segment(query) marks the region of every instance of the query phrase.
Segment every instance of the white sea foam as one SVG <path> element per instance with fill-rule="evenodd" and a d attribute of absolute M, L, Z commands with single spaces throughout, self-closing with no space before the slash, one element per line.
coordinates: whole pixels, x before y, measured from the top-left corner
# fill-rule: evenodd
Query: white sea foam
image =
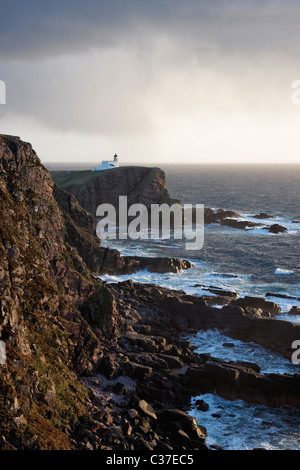
<path fill-rule="evenodd" d="M 201 330 L 195 335 L 184 336 L 197 347 L 196 352 L 201 353 L 206 353 L 210 354 L 214 357 L 219 358 L 227 362 L 240 360 L 247 361 L 258 364 L 261 369 L 261 373 L 281 373 L 279 374 L 289 373 L 293 374 L 299 372 L 299 366 L 294 364 L 289 360 L 276 353 L 262 347 L 252 342 L 243 342 L 239 340 L 233 339 L 216 329 L 214 330 Z M 227 347 L 222 345 L 225 343 L 231 343 L 235 347 Z"/>
<path fill-rule="evenodd" d="M 276 268 L 275 272 L 274 273 L 278 275 L 288 275 L 293 274 L 293 271 L 291 270 L 289 270 L 281 268 Z"/>
<path fill-rule="evenodd" d="M 300 315 L 293 315 L 295 314 L 289 315 L 288 313 L 284 313 L 282 314 L 277 316 L 276 318 L 280 320 L 288 321 L 290 322 L 299 324 L 300 322 Z"/>
<path fill-rule="evenodd" d="M 206 441 L 209 447 L 217 446 L 227 450 L 251 450 L 255 448 L 262 448 L 270 450 L 300 450 L 300 436 L 299 432 L 300 410 L 292 408 L 274 408 L 263 405 L 256 405 L 245 402 L 241 400 L 230 401 L 213 394 L 205 394 L 192 399 L 192 407 L 188 414 L 196 418 L 198 424 L 206 428 L 208 435 Z M 209 406 L 209 410 L 205 412 L 197 410 L 195 403 L 199 399 L 203 399 Z"/>

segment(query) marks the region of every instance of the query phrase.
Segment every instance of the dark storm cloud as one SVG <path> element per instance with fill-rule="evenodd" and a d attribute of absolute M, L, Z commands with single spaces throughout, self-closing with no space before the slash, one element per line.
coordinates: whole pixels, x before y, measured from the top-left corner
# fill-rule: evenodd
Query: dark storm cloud
<path fill-rule="evenodd" d="M 254 155 L 280 153 L 288 138 L 293 142 L 293 136 L 298 134 L 298 115 L 296 109 L 291 110 L 290 83 L 298 78 L 300 41 L 300 2 L 295 0 L 75 0 L 28 0 L 4 2 L 0 0 L 0 79 L 5 81 L 7 86 L 7 103 L 0 117 L 2 132 L 22 135 L 27 140 L 38 138 L 42 149 L 47 152 L 48 145 L 55 149 L 55 159 L 66 158 L 61 147 L 68 150 L 70 143 L 68 136 L 76 137 L 82 146 L 71 143 L 75 158 L 81 161 L 81 152 L 93 154 L 96 141 L 110 151 L 109 141 L 125 145 L 133 160 L 146 151 L 150 159 L 157 151 L 162 152 L 162 159 L 186 155 L 189 148 L 192 160 L 198 153 L 222 160 L 224 148 L 230 161 L 238 161 L 245 151 L 245 141 L 251 163 Z M 269 134 L 265 128 L 275 116 L 282 120 L 276 124 L 278 132 L 269 124 Z M 275 144 L 274 133 L 279 140 Z"/>
<path fill-rule="evenodd" d="M 163 34 L 189 47 L 197 48 L 197 41 L 206 42 L 211 46 L 227 49 L 240 50 L 254 49 L 259 47 L 271 49 L 275 47 L 293 47 L 299 40 L 299 31 L 300 7 L 295 0 L 271 0 L 262 2 L 257 0 L 131 0 L 91 0 L 81 1 L 75 0 L 53 1 L 21 0 L 2 3 L 0 19 L 0 58 L 42 58 L 55 55 L 84 51 L 89 48 L 113 47 L 117 45 L 147 47 L 155 34 Z"/>

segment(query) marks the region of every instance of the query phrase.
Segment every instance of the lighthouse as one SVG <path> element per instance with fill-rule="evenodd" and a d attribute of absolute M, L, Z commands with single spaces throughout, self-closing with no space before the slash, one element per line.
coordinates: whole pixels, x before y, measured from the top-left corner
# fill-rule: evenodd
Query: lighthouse
<path fill-rule="evenodd" d="M 109 169 L 118 168 L 119 166 L 119 159 L 117 154 L 115 154 L 113 160 L 106 160 L 102 161 L 100 165 L 96 167 L 92 168 L 92 171 L 100 171 Z"/>

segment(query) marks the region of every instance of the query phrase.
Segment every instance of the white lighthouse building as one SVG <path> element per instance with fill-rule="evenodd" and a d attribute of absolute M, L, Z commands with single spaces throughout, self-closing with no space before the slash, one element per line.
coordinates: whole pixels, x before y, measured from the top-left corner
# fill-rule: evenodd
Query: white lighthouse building
<path fill-rule="evenodd" d="M 99 166 L 92 168 L 92 171 L 100 171 L 115 168 L 119 167 L 119 161 L 118 156 L 116 153 L 114 156 L 114 159 L 109 161 L 107 160 L 102 162 Z"/>

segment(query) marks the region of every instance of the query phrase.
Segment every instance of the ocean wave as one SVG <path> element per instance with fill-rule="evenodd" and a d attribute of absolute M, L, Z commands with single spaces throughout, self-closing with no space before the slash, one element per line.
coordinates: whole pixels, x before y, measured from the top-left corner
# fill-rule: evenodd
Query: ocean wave
<path fill-rule="evenodd" d="M 196 418 L 197 422 L 202 425 L 207 429 L 208 436 L 206 441 L 209 446 L 219 446 L 226 450 L 249 450 L 255 448 L 264 448 L 270 450 L 299 450 L 300 446 L 298 427 L 300 416 L 300 411 L 292 407 L 278 408 L 274 408 L 263 405 L 257 405 L 238 400 L 231 401 L 213 394 L 203 394 L 192 399 L 192 408 L 188 413 Z M 205 412 L 197 410 L 196 402 L 199 398 L 209 405 L 209 410 Z M 217 414 L 220 419 L 215 419 Z"/>
<path fill-rule="evenodd" d="M 274 274 L 281 275 L 289 275 L 294 273 L 294 271 L 281 268 L 276 268 L 275 272 L 274 273 Z"/>
<path fill-rule="evenodd" d="M 251 277 L 251 275 L 242 274 L 238 273 L 225 273 L 211 272 L 213 273 L 209 273 L 208 275 L 220 278 L 233 279 L 246 279 Z"/>
<path fill-rule="evenodd" d="M 261 368 L 261 373 L 278 373 L 282 374 L 287 373 L 294 373 L 298 372 L 299 366 L 292 364 L 291 361 L 283 357 L 279 354 L 271 351 L 253 342 L 244 342 L 232 338 L 224 334 L 218 329 L 212 330 L 201 330 L 195 335 L 186 336 L 188 340 L 197 347 L 196 352 L 201 353 L 206 353 L 210 354 L 214 357 L 219 358 L 226 362 L 239 360 L 248 361 L 258 364 Z M 225 343 L 230 343 L 235 346 L 229 348 L 222 345 Z"/>

